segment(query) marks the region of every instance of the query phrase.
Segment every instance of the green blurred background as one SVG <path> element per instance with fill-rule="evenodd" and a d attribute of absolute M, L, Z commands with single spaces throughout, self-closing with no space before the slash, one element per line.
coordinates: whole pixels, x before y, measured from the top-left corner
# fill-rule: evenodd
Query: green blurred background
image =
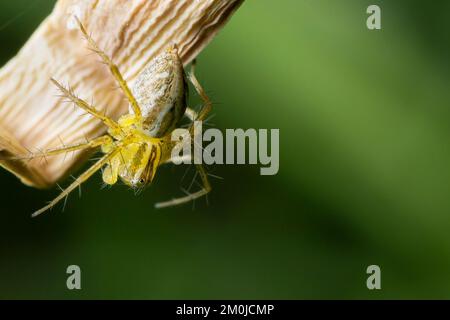
<path fill-rule="evenodd" d="M 57 190 L 39 191 L 26 187 L 4 169 L 0 173 L 1 206 L 0 225 L 0 298 L 127 298 L 160 299 L 272 298 L 281 299 L 319 298 L 450 298 L 450 95 L 449 86 L 450 28 L 448 23 L 449 1 L 283 0 L 247 0 L 219 35 L 199 57 L 198 76 L 216 103 L 214 123 L 218 128 L 280 128 L 280 170 L 277 176 L 259 176 L 259 166 L 215 166 L 212 172 L 226 179 L 213 181 L 214 189 L 207 206 L 205 200 L 177 208 L 155 211 L 152 204 L 180 194 L 180 181 L 185 168 L 169 166 L 160 170 L 154 185 L 137 197 L 123 186 L 102 191 L 100 174 L 84 185 L 82 198 L 72 195 L 64 212 L 59 208 L 35 220 L 28 215 L 57 194 Z M 14 55 L 52 8 L 54 1 L 15 0 L 0 2 L 0 64 L 4 64 Z M 369 31 L 366 27 L 366 7 L 376 3 L 382 7 L 382 31 Z M 75 263 L 82 268 L 82 291 L 66 290 L 66 267 Z M 369 291 L 366 287 L 366 267 L 372 264 L 380 265 L 382 274 L 382 291 Z"/>

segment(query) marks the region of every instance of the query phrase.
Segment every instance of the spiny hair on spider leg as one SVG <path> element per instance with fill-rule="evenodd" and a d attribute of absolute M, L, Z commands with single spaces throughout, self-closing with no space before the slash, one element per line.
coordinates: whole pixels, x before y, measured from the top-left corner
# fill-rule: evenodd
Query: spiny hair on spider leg
<path fill-rule="evenodd" d="M 186 189 L 189 191 L 191 190 L 193 185 L 195 182 L 198 175 L 198 171 L 195 171 L 194 175 L 190 184 L 189 183 L 189 187 Z"/>
<path fill-rule="evenodd" d="M 226 178 L 216 175 L 215 175 L 211 173 L 207 173 L 208 175 L 209 176 L 220 180 L 224 180 Z"/>
<path fill-rule="evenodd" d="M 185 171 L 185 172 L 182 177 L 180 183 L 182 183 L 184 179 L 185 179 L 188 174 L 190 170 L 191 166 L 188 166 Z"/>

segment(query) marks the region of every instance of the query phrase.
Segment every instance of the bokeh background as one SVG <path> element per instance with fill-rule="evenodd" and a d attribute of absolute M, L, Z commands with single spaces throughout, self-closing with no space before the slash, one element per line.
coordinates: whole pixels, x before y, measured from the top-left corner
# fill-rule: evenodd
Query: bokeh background
<path fill-rule="evenodd" d="M 41 191 L 26 187 L 4 169 L 0 173 L 0 298 L 215 299 L 219 298 L 292 299 L 315 298 L 450 298 L 450 73 L 450 26 L 447 19 L 450 3 L 446 0 L 433 1 L 299 0 L 247 0 L 224 29 L 199 57 L 198 76 L 216 104 L 213 122 L 218 128 L 280 128 L 280 173 L 275 176 L 259 176 L 259 166 L 216 166 L 210 169 L 225 179 L 212 181 L 214 188 L 208 203 L 201 199 L 192 205 L 158 211 L 152 208 L 154 203 L 181 194 L 179 187 L 190 183 L 189 178 L 180 183 L 185 167 L 166 167 L 160 170 L 155 183 L 139 196 L 121 186 L 102 190 L 99 174 L 84 185 L 81 199 L 75 194 L 71 196 L 64 212 L 59 208 L 35 220 L 28 215 L 58 193 L 57 189 Z M 53 7 L 55 1 L 45 0 L 0 1 L 0 65 L 6 63 L 19 49 Z M 369 31 L 366 27 L 366 7 L 376 3 L 382 7 L 382 31 Z M 66 267 L 73 263 L 82 268 L 82 291 L 66 290 Z M 382 274 L 382 290 L 370 292 L 366 287 L 366 267 L 372 264 L 380 265 Z"/>

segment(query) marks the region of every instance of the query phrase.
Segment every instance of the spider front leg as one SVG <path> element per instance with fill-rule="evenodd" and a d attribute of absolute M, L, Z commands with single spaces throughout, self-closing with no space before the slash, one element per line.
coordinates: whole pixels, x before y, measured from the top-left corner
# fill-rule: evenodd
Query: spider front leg
<path fill-rule="evenodd" d="M 62 200 L 70 194 L 74 190 L 87 180 L 96 172 L 99 170 L 112 159 L 120 152 L 120 148 L 118 147 L 114 149 L 114 150 L 107 154 L 99 160 L 87 170 L 76 179 L 70 186 L 63 190 L 61 194 L 59 195 L 46 206 L 37 211 L 32 214 L 32 217 L 35 217 L 52 208 L 56 204 Z"/>
<path fill-rule="evenodd" d="M 28 154 L 28 155 L 11 158 L 8 158 L 8 160 L 31 160 L 37 158 L 57 155 L 80 150 L 96 148 L 102 145 L 109 144 L 112 142 L 112 138 L 108 135 L 105 135 L 86 142 L 50 149 L 45 150 L 41 152 Z"/>
<path fill-rule="evenodd" d="M 197 170 L 201 178 L 203 184 L 202 189 L 196 192 L 183 197 L 177 198 L 172 199 L 172 200 L 155 204 L 155 208 L 162 208 L 174 206 L 183 204 L 189 202 L 206 195 L 207 194 L 212 190 L 211 186 L 209 182 L 208 176 L 206 171 L 202 165 L 196 165 Z"/>
<path fill-rule="evenodd" d="M 77 106 L 84 110 L 96 118 L 100 120 L 111 129 L 120 129 L 119 125 L 112 119 L 101 113 L 96 109 L 85 101 L 76 96 L 70 88 L 67 88 L 60 84 L 59 82 L 52 78 L 51 80 L 56 87 L 62 92 L 62 94 Z"/>
<path fill-rule="evenodd" d="M 105 52 L 101 50 L 97 44 L 93 39 L 87 32 L 81 21 L 77 18 L 78 23 L 81 31 L 87 40 L 92 50 L 99 55 L 103 62 L 109 67 L 110 71 L 116 80 L 125 95 L 129 101 L 136 117 L 136 118 L 141 119 L 141 110 L 125 79 L 124 79 L 117 66 Z"/>

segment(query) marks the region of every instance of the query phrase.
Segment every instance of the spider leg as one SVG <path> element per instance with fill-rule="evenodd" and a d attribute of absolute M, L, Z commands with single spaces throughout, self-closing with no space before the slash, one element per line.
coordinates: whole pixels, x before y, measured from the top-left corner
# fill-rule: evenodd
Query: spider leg
<path fill-rule="evenodd" d="M 201 85 L 195 75 L 196 60 L 194 60 L 192 64 L 191 70 L 188 77 L 191 82 L 194 86 L 197 92 L 203 100 L 204 104 L 202 108 L 198 114 L 193 110 L 191 108 L 187 108 L 186 112 L 186 116 L 190 118 L 193 121 L 202 121 L 206 119 L 212 108 L 212 103 Z M 201 178 L 202 182 L 202 189 L 198 191 L 183 197 L 177 198 L 164 202 L 157 203 L 155 206 L 157 208 L 162 208 L 179 205 L 192 201 L 200 197 L 207 195 L 212 189 L 209 181 L 207 173 L 202 165 L 196 165 L 197 171 Z M 194 126 L 193 124 L 190 129 L 191 136 L 193 134 Z M 168 160 L 173 162 L 174 159 Z"/>
<path fill-rule="evenodd" d="M 183 197 L 177 198 L 164 202 L 157 203 L 155 206 L 157 208 L 162 208 L 179 205 L 182 204 L 192 201 L 207 194 L 212 190 L 211 185 L 210 185 L 207 173 L 202 165 L 196 165 L 197 170 L 201 178 L 203 184 L 202 189 L 198 191 Z"/>
<path fill-rule="evenodd" d="M 31 153 L 27 155 L 20 157 L 8 158 L 8 160 L 29 160 L 41 157 L 52 156 L 69 152 L 74 151 L 97 147 L 102 145 L 107 144 L 112 142 L 112 137 L 105 135 L 92 140 L 82 143 L 75 144 L 46 150 L 36 153 Z"/>
<path fill-rule="evenodd" d="M 72 91 L 72 90 L 65 87 L 59 83 L 59 82 L 52 78 L 51 80 L 58 88 L 63 94 L 67 98 L 78 106 L 96 118 L 102 121 L 106 125 L 111 128 L 117 129 L 120 128 L 119 126 L 115 121 L 101 113 L 92 106 L 85 101 L 76 96 Z"/>
<path fill-rule="evenodd" d="M 99 55 L 102 60 L 109 68 L 112 75 L 113 75 L 123 92 L 126 96 L 130 103 L 136 117 L 141 119 L 141 110 L 126 81 L 123 77 L 118 68 L 118 67 L 105 52 L 101 50 L 97 44 L 93 39 L 87 32 L 81 21 L 77 18 L 78 23 L 80 29 L 84 36 L 87 40 L 91 48 L 95 53 Z"/>
<path fill-rule="evenodd" d="M 70 194 L 74 190 L 87 180 L 104 165 L 108 163 L 112 158 L 120 152 L 120 148 L 118 147 L 112 151 L 104 156 L 77 178 L 71 185 L 61 192 L 61 194 L 59 195 L 46 206 L 32 214 L 32 217 L 35 217 L 52 208 L 56 204 L 62 200 Z"/>
<path fill-rule="evenodd" d="M 201 121 L 205 120 L 207 116 L 210 112 L 212 108 L 212 103 L 201 85 L 195 75 L 196 61 L 195 59 L 192 63 L 191 70 L 188 77 L 191 82 L 202 99 L 204 103 L 203 107 L 202 108 L 195 119 L 197 121 Z"/>

